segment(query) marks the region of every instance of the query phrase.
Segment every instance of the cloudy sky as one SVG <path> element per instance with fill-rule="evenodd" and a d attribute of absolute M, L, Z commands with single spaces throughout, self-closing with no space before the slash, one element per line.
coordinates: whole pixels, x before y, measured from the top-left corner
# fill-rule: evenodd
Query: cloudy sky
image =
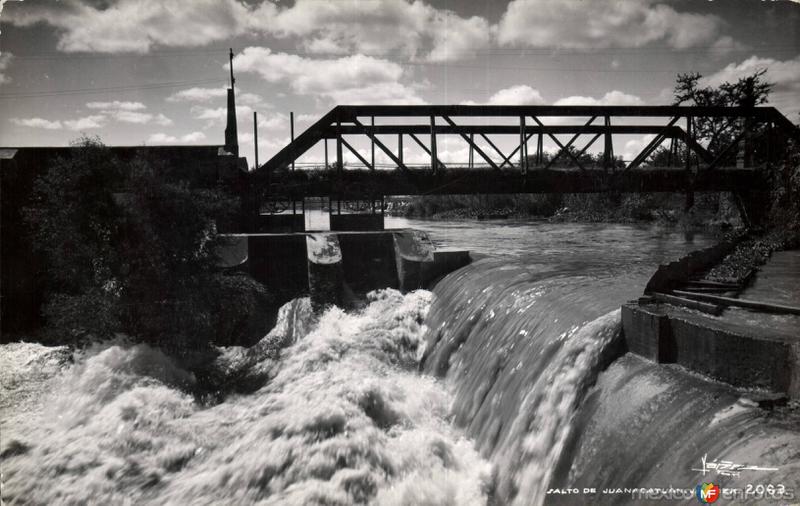
<path fill-rule="evenodd" d="M 291 0 L 283 3 L 264 0 L 2 0 L 0 19 L 0 146 L 63 145 L 83 134 L 98 135 L 109 145 L 216 144 L 223 143 L 228 47 L 234 47 L 241 151 L 252 160 L 252 110 L 260 114 L 259 142 L 262 162 L 288 140 L 290 110 L 295 112 L 298 132 L 336 104 L 382 103 L 401 104 L 489 103 L 497 104 L 668 104 L 677 72 L 700 71 L 708 83 L 717 84 L 766 67 L 775 87 L 771 103 L 797 122 L 800 101 L 800 3 L 747 0 L 688 1 L 524 0 Z M 457 156 L 463 148 L 444 144 L 445 157 Z M 619 153 L 644 141 L 631 138 L 627 146 L 615 146 Z"/>

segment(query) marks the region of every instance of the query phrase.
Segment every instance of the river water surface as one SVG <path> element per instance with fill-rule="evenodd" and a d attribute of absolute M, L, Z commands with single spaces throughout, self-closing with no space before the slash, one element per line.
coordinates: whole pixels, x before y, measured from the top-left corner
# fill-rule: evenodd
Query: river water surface
<path fill-rule="evenodd" d="M 0 354 L 4 500 L 10 504 L 541 504 L 638 503 L 631 493 L 615 489 L 642 487 L 694 487 L 705 478 L 733 487 L 755 482 L 797 486 L 799 448 L 795 423 L 779 412 L 765 412 L 740 394 L 666 366 L 657 366 L 624 353 L 620 337 L 619 304 L 638 296 L 658 263 L 713 243 L 709 236 L 653 227 L 508 222 L 436 222 L 387 218 L 387 227 L 426 229 L 439 248 L 471 249 L 475 262 L 441 280 L 432 292 L 421 290 L 404 295 L 391 289 L 371 293 L 365 310 L 349 314 L 335 308 L 314 316 L 306 299 L 287 304 L 257 351 L 222 348 L 220 364 L 246 364 L 271 378 L 261 389 L 246 395 L 229 395 L 218 403 L 201 402 L 191 395 L 194 378 L 151 347 L 110 343 L 69 357 L 65 349 L 21 343 L 3 345 Z M 775 468 L 734 477 L 704 476 L 697 470 L 704 455 Z M 593 487 L 598 493 L 567 497 L 551 492 Z"/>

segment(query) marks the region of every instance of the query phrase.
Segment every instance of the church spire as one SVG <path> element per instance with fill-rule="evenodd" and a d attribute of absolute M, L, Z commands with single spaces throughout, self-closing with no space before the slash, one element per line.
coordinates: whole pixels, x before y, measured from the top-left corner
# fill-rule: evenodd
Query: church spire
<path fill-rule="evenodd" d="M 227 91 L 227 122 L 225 130 L 225 151 L 238 156 L 239 152 L 236 114 L 234 86 L 235 80 L 233 72 L 233 52 L 231 47 L 229 55 L 230 69 L 230 87 Z"/>

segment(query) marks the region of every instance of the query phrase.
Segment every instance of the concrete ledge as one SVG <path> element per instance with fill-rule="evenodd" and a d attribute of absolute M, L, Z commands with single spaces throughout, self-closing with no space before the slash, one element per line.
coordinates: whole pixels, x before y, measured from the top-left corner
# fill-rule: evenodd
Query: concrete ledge
<path fill-rule="evenodd" d="M 383 288 L 396 288 L 406 291 L 429 286 L 429 282 L 469 263 L 469 252 L 463 251 L 434 252 L 432 243 L 424 232 L 412 230 L 357 232 L 227 234 L 228 243 L 219 264 L 223 268 L 233 265 L 247 270 L 253 278 L 267 286 L 276 297 L 276 303 L 283 303 L 293 298 L 309 295 L 316 309 L 329 304 L 343 305 L 352 301 L 353 295 Z"/>
<path fill-rule="evenodd" d="M 672 339 L 669 319 L 666 314 L 656 311 L 648 310 L 633 303 L 622 305 L 621 311 L 624 335 L 629 351 L 659 363 L 675 362 L 674 342 Z"/>
<path fill-rule="evenodd" d="M 256 223 L 256 233 L 284 233 L 303 232 L 305 229 L 305 216 L 302 214 L 263 214 L 258 216 Z"/>
<path fill-rule="evenodd" d="M 423 287 L 425 282 L 424 273 L 427 265 L 432 265 L 434 260 L 433 251 L 433 245 L 425 232 L 414 230 L 408 230 L 394 233 L 393 238 L 399 286 L 401 290 L 411 290 Z"/>
<path fill-rule="evenodd" d="M 751 336 L 721 324 L 716 320 L 700 315 L 669 310 L 657 304 L 645 304 L 629 303 L 622 306 L 623 335 L 630 352 L 660 363 L 676 363 L 690 370 L 741 388 L 760 388 L 787 395 L 792 398 L 800 398 L 800 342 L 789 342 L 785 340 Z"/>
<path fill-rule="evenodd" d="M 676 316 L 671 316 L 669 320 L 676 351 L 676 362 L 689 369 L 736 386 L 746 388 L 762 388 L 777 392 L 790 392 L 790 379 L 794 369 L 796 374 L 797 363 L 791 360 L 789 344 L 785 342 L 759 339 L 704 325 Z"/>
<path fill-rule="evenodd" d="M 330 231 L 380 231 L 384 230 L 384 217 L 380 214 L 330 214 Z"/>
<path fill-rule="evenodd" d="M 423 277 L 426 287 L 439 278 L 471 263 L 471 259 L 469 251 L 464 251 L 455 250 L 451 251 L 433 251 L 433 262 L 426 264 L 423 269 Z"/>

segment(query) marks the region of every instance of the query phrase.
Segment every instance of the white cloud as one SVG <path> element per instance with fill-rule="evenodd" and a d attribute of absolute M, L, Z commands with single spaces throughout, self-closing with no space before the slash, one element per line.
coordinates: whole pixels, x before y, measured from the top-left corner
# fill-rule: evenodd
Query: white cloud
<path fill-rule="evenodd" d="M 208 102 L 215 99 L 223 98 L 227 96 L 227 88 L 223 86 L 218 88 L 205 88 L 195 87 L 179 91 L 169 96 L 166 100 L 172 102 L 179 102 L 183 101 L 194 102 Z"/>
<path fill-rule="evenodd" d="M 462 18 L 449 11 L 435 13 L 433 17 L 433 22 L 431 26 L 433 34 L 433 47 L 427 58 L 432 61 L 445 61 L 459 59 L 471 56 L 476 52 L 488 47 L 490 42 L 490 28 L 486 19 L 475 16 L 468 19 Z"/>
<path fill-rule="evenodd" d="M 253 93 L 241 92 L 237 92 L 235 96 L 235 100 L 237 104 L 265 107 L 271 107 L 271 105 L 263 102 L 263 98 L 259 95 Z"/>
<path fill-rule="evenodd" d="M 638 47 L 657 41 L 666 42 L 670 47 L 682 49 L 709 43 L 716 38 L 722 22 L 717 16 L 682 13 L 667 5 L 657 3 L 652 0 L 596 0 L 586 1 L 564 0 L 512 0 L 497 26 L 498 40 L 501 45 L 514 46 L 574 48 L 584 49 L 618 47 Z"/>
<path fill-rule="evenodd" d="M 104 111 L 117 121 L 126 123 L 139 124 L 148 124 L 152 123 L 163 126 L 168 126 L 174 123 L 173 121 L 162 113 L 156 114 L 145 113 L 134 111 L 118 110 L 120 111 Z"/>
<path fill-rule="evenodd" d="M 731 63 L 718 72 L 704 78 L 700 84 L 708 86 L 718 86 L 724 82 L 735 82 L 742 77 L 746 77 L 762 69 L 767 69 L 764 79 L 775 84 L 774 91 L 800 91 L 800 55 L 790 60 L 781 61 L 770 58 L 764 58 L 752 56 L 739 63 Z"/>
<path fill-rule="evenodd" d="M 199 106 L 193 106 L 190 111 L 192 115 L 195 119 L 205 120 L 209 121 L 209 124 L 224 124 L 227 120 L 227 107 L 210 108 Z M 251 117 L 253 110 L 251 107 L 244 105 L 236 105 L 237 120 Z"/>
<path fill-rule="evenodd" d="M 319 93 L 323 96 L 328 98 L 334 103 L 338 105 L 357 105 L 370 104 L 403 105 L 421 105 L 427 102 L 419 96 L 413 86 L 412 88 L 399 83 L 390 83 L 376 83 L 360 87 L 335 89 Z"/>
<path fill-rule="evenodd" d="M 300 114 L 295 116 L 295 121 L 300 122 L 313 123 L 317 121 L 321 118 L 321 115 L 317 114 Z"/>
<path fill-rule="evenodd" d="M 91 115 L 73 120 L 65 120 L 63 123 L 66 128 L 75 131 L 80 131 L 92 129 L 103 128 L 107 118 L 103 115 Z"/>
<path fill-rule="evenodd" d="M 223 86 L 218 88 L 205 88 L 195 87 L 179 91 L 167 97 L 166 100 L 170 102 L 186 102 L 207 103 L 213 101 L 218 101 L 227 98 L 227 87 Z M 235 99 L 237 104 L 242 105 L 265 107 L 269 108 L 271 105 L 265 103 L 260 95 L 253 93 L 237 91 Z"/>
<path fill-rule="evenodd" d="M 86 107 L 90 109 L 110 110 L 133 111 L 143 110 L 147 108 L 143 103 L 139 102 L 119 101 L 116 100 L 112 102 L 87 102 Z"/>
<path fill-rule="evenodd" d="M 146 142 L 150 144 L 173 144 L 178 142 L 187 143 L 197 143 L 207 139 L 204 133 L 199 131 L 195 131 L 179 137 L 160 132 L 151 134 L 147 139 Z"/>
<path fill-rule="evenodd" d="M 150 135 L 146 141 L 148 143 L 154 144 L 171 143 L 177 142 L 177 137 L 163 133 L 155 133 Z"/>
<path fill-rule="evenodd" d="M 761 69 L 767 69 L 763 79 L 774 84 L 768 103 L 778 108 L 785 114 L 793 116 L 800 110 L 800 102 L 797 98 L 800 94 L 800 56 L 787 60 L 776 60 L 772 58 L 765 58 L 752 56 L 739 63 L 731 63 L 719 71 L 702 79 L 700 85 L 716 87 L 725 82 L 735 82 L 741 78 L 749 76 Z M 789 119 L 797 120 L 796 117 Z"/>
<path fill-rule="evenodd" d="M 62 2 L 20 6 L 14 9 L 8 20 L 15 25 L 28 26 L 41 21 L 59 28 L 58 49 L 68 52 L 132 52 L 145 53 L 155 46 L 187 47 L 204 45 L 211 42 L 225 40 L 245 32 L 253 16 L 275 8 L 268 2 L 254 10 L 235 0 L 194 0 L 190 2 L 175 0 L 121 0 L 105 2 L 83 3 L 77 0 L 66 0 Z"/>
<path fill-rule="evenodd" d="M 7 76 L 5 72 L 8 68 L 10 64 L 13 59 L 13 55 L 8 52 L 0 54 L 0 85 L 5 84 L 12 80 Z"/>
<path fill-rule="evenodd" d="M 16 125 L 31 128 L 35 128 L 51 130 L 57 130 L 62 129 L 62 125 L 60 121 L 53 121 L 37 117 L 32 118 L 11 118 L 10 121 Z"/>
<path fill-rule="evenodd" d="M 65 0 L 57 3 L 35 3 L 14 9 L 8 21 L 19 26 L 28 26 L 42 21 L 58 28 L 58 49 L 69 52 L 91 51 L 100 52 L 149 52 L 154 46 L 195 47 L 251 33 L 294 39 L 304 51 L 319 54 L 349 54 L 357 52 L 376 55 L 397 54 L 407 58 L 441 60 L 460 57 L 489 44 L 489 23 L 481 17 L 463 18 L 452 11 L 434 8 L 420 0 L 338 1 L 297 0 L 289 7 L 279 7 L 271 1 L 247 2 L 240 0 L 114 0 L 86 3 L 76 0 Z"/>
<path fill-rule="evenodd" d="M 644 101 L 639 96 L 624 93 L 620 91 L 614 90 L 606 93 L 603 97 L 598 98 L 583 96 L 571 96 L 562 98 L 556 101 L 553 105 L 643 105 Z"/>
<path fill-rule="evenodd" d="M 621 153 L 617 153 L 618 156 L 621 156 L 624 161 L 629 162 L 633 160 L 642 150 L 646 146 L 653 140 L 654 136 L 649 134 L 638 138 L 628 140 L 624 145 Z"/>
<path fill-rule="evenodd" d="M 490 97 L 488 101 L 488 105 L 540 105 L 546 103 L 538 90 L 534 89 L 527 85 L 517 85 L 500 90 Z"/>
<path fill-rule="evenodd" d="M 397 55 L 408 58 L 442 61 L 463 57 L 488 46 L 490 37 L 490 28 L 486 19 L 480 17 L 462 18 L 453 11 L 437 9 L 421 1 L 391 0 L 360 2 L 344 1 L 322 2 L 311 0 L 297 0 L 293 6 L 278 11 L 270 25 L 277 27 L 274 33 L 279 37 L 299 37 L 304 50 L 310 53 L 336 55 L 358 53 L 374 55 Z"/>
<path fill-rule="evenodd" d="M 206 139 L 206 135 L 202 132 L 198 131 L 194 131 L 181 137 L 182 142 L 192 143 L 196 143 L 202 141 Z"/>
<path fill-rule="evenodd" d="M 336 103 L 375 103 L 418 104 L 424 102 L 417 94 L 414 88 L 398 83 L 404 72 L 401 66 L 388 60 L 358 54 L 334 59 L 312 59 L 284 53 L 273 53 L 270 49 L 261 47 L 248 47 L 234 59 L 234 67 L 241 72 L 258 73 L 266 82 L 287 84 L 297 94 L 328 98 Z"/>
<path fill-rule="evenodd" d="M 101 118 L 105 117 L 113 119 L 119 122 L 135 124 L 148 124 L 152 123 L 163 126 L 167 126 L 173 123 L 171 119 L 167 117 L 162 113 L 154 114 L 145 112 L 141 112 L 147 108 L 143 103 L 139 102 L 119 101 L 116 100 L 111 102 L 90 102 L 86 104 L 87 109 L 100 110 L 101 115 L 92 116 L 96 123 L 102 123 Z"/>
<path fill-rule="evenodd" d="M 289 131 L 290 125 L 290 119 L 288 115 L 281 113 L 273 113 L 269 114 L 261 114 L 258 118 L 258 125 L 259 129 L 274 130 L 282 130 Z"/>

